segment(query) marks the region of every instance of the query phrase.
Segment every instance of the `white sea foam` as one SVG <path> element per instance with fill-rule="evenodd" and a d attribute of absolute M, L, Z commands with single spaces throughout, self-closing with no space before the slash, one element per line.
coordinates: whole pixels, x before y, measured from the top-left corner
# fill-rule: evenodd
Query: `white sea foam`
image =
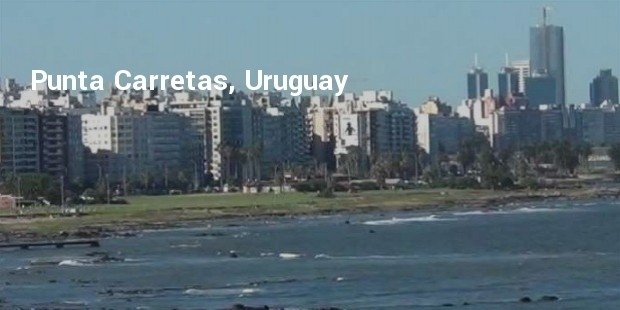
<path fill-rule="evenodd" d="M 295 253 L 280 253 L 279 256 L 280 258 L 285 259 L 295 259 L 300 257 L 302 255 Z"/>
<path fill-rule="evenodd" d="M 405 218 L 397 218 L 395 217 L 391 219 L 385 220 L 378 220 L 366 221 L 362 223 L 365 225 L 371 225 L 375 226 L 386 225 L 392 225 L 410 222 L 423 222 L 446 221 L 456 220 L 455 219 L 449 218 L 441 218 L 434 215 L 430 215 L 428 216 L 417 217 Z"/>
<path fill-rule="evenodd" d="M 323 253 L 315 255 L 315 257 L 313 258 L 318 259 L 328 259 L 332 257 L 326 254 L 321 254 Z"/>
<path fill-rule="evenodd" d="M 222 289 L 188 289 L 184 291 L 184 294 L 189 295 L 199 295 L 218 296 L 252 294 L 260 292 L 262 290 L 255 288 L 224 288 Z"/>
<path fill-rule="evenodd" d="M 541 208 L 525 207 L 520 208 L 505 210 L 497 210 L 483 211 L 481 210 L 473 211 L 455 212 L 451 215 L 458 216 L 481 215 L 490 215 L 513 214 L 529 213 L 546 212 L 550 212 L 561 211 L 560 209 L 550 208 Z"/>
<path fill-rule="evenodd" d="M 465 211 L 463 212 L 457 212 L 451 213 L 455 216 L 460 216 L 477 215 L 482 215 L 495 213 L 492 211 Z"/>
<path fill-rule="evenodd" d="M 196 248 L 201 246 L 200 244 L 196 243 L 192 244 L 179 244 L 169 246 L 172 248 Z"/>
<path fill-rule="evenodd" d="M 543 212 L 548 212 L 559 211 L 559 209 L 545 208 L 536 208 L 525 207 L 510 211 L 505 211 L 508 213 L 524 213 Z"/>
<path fill-rule="evenodd" d="M 58 263 L 58 266 L 87 266 L 92 264 L 91 262 L 73 259 L 66 259 L 68 260 L 63 260 Z"/>

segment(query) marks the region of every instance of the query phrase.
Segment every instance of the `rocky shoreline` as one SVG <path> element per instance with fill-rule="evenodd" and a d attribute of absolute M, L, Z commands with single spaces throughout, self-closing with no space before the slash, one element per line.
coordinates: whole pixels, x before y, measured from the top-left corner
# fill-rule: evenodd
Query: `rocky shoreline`
<path fill-rule="evenodd" d="M 4 233 L 4 242 L 29 241 L 41 241 L 69 239 L 95 239 L 115 237 L 133 237 L 142 231 L 180 228 L 198 226 L 224 220 L 252 221 L 269 220 L 279 218 L 298 218 L 308 216 L 324 216 L 346 214 L 354 215 L 390 212 L 434 212 L 467 211 L 496 211 L 500 209 L 504 210 L 520 207 L 514 204 L 540 201 L 557 200 L 564 200 L 568 201 L 619 198 L 620 190 L 598 189 L 591 190 L 561 191 L 539 191 L 527 193 L 520 192 L 516 193 L 506 192 L 502 195 L 466 200 L 455 199 L 442 204 L 422 204 L 397 207 L 373 206 L 325 209 L 314 210 L 307 212 L 288 212 L 284 211 L 272 212 L 266 212 L 258 214 L 242 214 L 238 213 L 230 214 L 223 213 L 202 218 L 188 220 L 168 221 L 145 221 L 141 220 L 105 223 L 81 226 L 73 230 L 62 230 L 52 234 L 42 234 L 32 231 L 19 231 Z"/>

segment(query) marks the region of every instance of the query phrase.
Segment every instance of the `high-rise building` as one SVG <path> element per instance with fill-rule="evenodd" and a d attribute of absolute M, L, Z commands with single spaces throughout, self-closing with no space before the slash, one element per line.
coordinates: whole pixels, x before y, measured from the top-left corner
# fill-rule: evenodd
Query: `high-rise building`
<path fill-rule="evenodd" d="M 185 116 L 191 125 L 191 140 L 194 144 L 190 146 L 188 150 L 191 154 L 193 169 L 193 181 L 196 187 L 204 183 L 204 177 L 208 172 L 207 166 L 208 161 L 206 155 L 209 151 L 206 147 L 209 130 L 207 130 L 207 112 L 208 102 L 206 97 L 194 92 L 175 92 L 170 95 L 168 106 L 170 112 L 179 114 Z"/>
<path fill-rule="evenodd" d="M 0 174 L 4 175 L 6 173 L 16 174 L 23 173 L 35 173 L 40 172 L 39 123 L 39 115 L 35 110 L 27 109 L 16 109 L 0 107 Z"/>
<path fill-rule="evenodd" d="M 426 102 L 422 104 L 419 108 L 419 113 L 430 114 L 437 114 L 448 115 L 452 114 L 452 107 L 446 103 L 442 102 L 439 97 L 430 96 Z"/>
<path fill-rule="evenodd" d="M 475 127 L 473 121 L 464 117 L 443 115 L 439 114 L 423 114 L 417 115 L 417 139 L 419 146 L 423 149 L 430 155 L 433 162 L 437 162 L 440 153 L 447 154 L 455 154 L 459 149 L 463 141 L 473 136 L 475 132 Z"/>
<path fill-rule="evenodd" d="M 528 102 L 528 107 L 536 109 L 542 105 L 552 105 L 557 104 L 556 79 L 548 75 L 542 74 L 543 75 L 533 74 L 532 76 L 525 79 L 526 91 Z"/>
<path fill-rule="evenodd" d="M 518 78 L 518 92 L 523 94 L 526 92 L 525 83 L 525 78 L 530 77 L 530 65 L 529 60 L 518 60 L 516 61 L 512 61 L 510 67 L 512 67 L 516 72 L 517 70 Z"/>
<path fill-rule="evenodd" d="M 480 67 L 476 64 L 470 71 L 467 75 L 468 99 L 476 99 L 480 98 L 484 95 L 484 91 L 488 88 L 488 74 Z"/>
<path fill-rule="evenodd" d="M 310 137 L 310 150 L 313 157 L 317 164 L 326 164 L 329 169 L 335 169 L 334 147 L 335 147 L 333 119 L 336 110 L 332 107 L 330 97 L 325 95 L 321 96 L 312 96 L 302 97 L 301 105 L 307 109 L 306 119 L 308 128 L 308 133 Z"/>
<path fill-rule="evenodd" d="M 84 182 L 84 147 L 82 141 L 81 115 L 72 111 L 74 113 L 68 113 L 55 109 L 47 109 L 40 112 L 40 131 L 39 135 L 40 159 L 40 164 L 41 172 L 57 177 L 63 176 L 67 182 Z"/>
<path fill-rule="evenodd" d="M 607 69 L 605 70 L 601 70 L 598 76 L 594 78 L 590 85 L 590 102 L 594 105 L 601 105 L 605 100 L 613 104 L 619 104 L 618 78 L 612 75 L 612 69 Z"/>
<path fill-rule="evenodd" d="M 361 152 L 362 160 L 359 168 L 364 170 L 371 159 L 389 155 L 394 156 L 399 154 L 413 152 L 416 143 L 415 126 L 415 114 L 407 105 L 394 100 L 392 92 L 384 90 L 378 91 L 364 91 L 359 95 L 352 93 L 346 93 L 334 99 L 333 131 L 335 142 L 335 148 L 334 152 L 337 157 L 347 154 L 354 148 Z"/>
<path fill-rule="evenodd" d="M 207 163 L 213 180 L 222 182 L 236 180 L 240 175 L 241 167 L 238 166 L 239 162 L 234 160 L 235 152 L 243 148 L 249 148 L 254 146 L 253 136 L 252 105 L 250 100 L 244 93 L 235 91 L 230 95 L 229 86 L 224 90 L 212 90 L 209 97 L 209 106 L 207 107 L 206 124 L 207 136 L 205 144 Z"/>
<path fill-rule="evenodd" d="M 542 25 L 537 25 L 530 28 L 530 69 L 532 74 L 536 73 L 554 78 L 555 88 L 555 100 L 554 104 L 566 105 L 565 94 L 565 72 L 564 49 L 564 36 L 562 27 L 553 25 L 547 24 L 547 11 L 550 9 L 546 6 L 543 10 L 543 18 Z"/>
<path fill-rule="evenodd" d="M 500 102 L 504 103 L 507 98 L 515 94 L 520 93 L 519 88 L 519 72 L 517 69 L 510 67 L 503 67 L 498 74 L 498 93 Z"/>
<path fill-rule="evenodd" d="M 560 141 L 564 139 L 564 121 L 562 108 L 544 105 L 540 107 L 526 109 L 523 107 L 511 106 L 513 107 L 506 106 L 494 111 L 491 117 L 493 122 L 492 131 L 493 147 L 499 149 L 505 149 L 509 148 L 518 149 L 544 141 Z"/>
<path fill-rule="evenodd" d="M 68 131 L 66 115 L 63 115 L 50 110 L 41 112 L 40 125 L 40 150 L 41 170 L 46 173 L 57 177 L 62 176 L 66 176 L 68 170 L 66 164 L 68 160 L 67 147 L 67 135 Z"/>
<path fill-rule="evenodd" d="M 274 169 L 279 168 L 290 170 L 295 167 L 306 166 L 310 161 L 310 138 L 306 118 L 306 110 L 304 104 L 295 102 L 295 100 L 284 99 L 279 92 L 252 93 L 253 107 L 253 124 L 254 147 L 259 146 L 261 161 L 259 172 L 261 178 L 269 178 L 273 176 Z"/>
<path fill-rule="evenodd" d="M 140 180 L 148 185 L 153 182 L 171 179 L 183 173 L 187 179 L 197 170 L 193 163 L 200 158 L 192 158 L 191 147 L 196 143 L 191 140 L 197 136 L 191 133 L 192 129 L 189 119 L 175 113 L 159 112 L 140 112 L 129 109 L 104 105 L 100 114 L 85 114 L 81 116 L 82 122 L 83 143 L 92 153 L 88 155 L 87 178 L 91 181 L 101 180 L 104 176 L 108 181 L 125 183 L 131 180 Z"/>

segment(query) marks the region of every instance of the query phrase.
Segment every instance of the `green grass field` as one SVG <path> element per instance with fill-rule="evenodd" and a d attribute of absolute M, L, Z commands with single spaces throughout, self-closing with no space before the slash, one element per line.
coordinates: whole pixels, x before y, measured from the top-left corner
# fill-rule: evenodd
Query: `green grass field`
<path fill-rule="evenodd" d="M 155 225 L 168 226 L 189 221 L 225 218 L 242 218 L 263 216 L 317 214 L 335 212 L 362 212 L 370 210 L 394 210 L 424 208 L 448 208 L 458 204 L 484 202 L 509 195 L 525 195 L 525 192 L 515 191 L 506 192 L 486 190 L 420 189 L 396 191 L 370 191 L 355 193 L 339 193 L 333 198 L 319 198 L 315 193 L 249 194 L 234 193 L 178 195 L 172 196 L 141 196 L 127 197 L 128 204 L 120 205 L 108 205 L 104 204 L 83 206 L 80 211 L 86 214 L 78 217 L 59 217 L 57 207 L 35 209 L 39 216 L 34 218 L 0 219 L 0 232 L 32 232 L 42 234 L 52 234 L 61 231 L 74 231 L 82 227 L 106 227 L 111 228 Z"/>

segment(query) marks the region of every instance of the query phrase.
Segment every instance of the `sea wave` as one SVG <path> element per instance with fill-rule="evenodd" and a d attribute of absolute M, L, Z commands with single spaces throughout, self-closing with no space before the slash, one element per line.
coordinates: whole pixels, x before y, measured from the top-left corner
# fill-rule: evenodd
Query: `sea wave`
<path fill-rule="evenodd" d="M 399 218 L 393 217 L 392 219 L 384 220 L 376 220 L 366 221 L 361 224 L 368 225 L 378 226 L 385 225 L 392 225 L 411 222 L 424 222 L 447 221 L 452 221 L 457 219 L 450 218 L 438 217 L 435 215 L 431 215 L 427 216 L 416 217 L 404 218 Z"/>
<path fill-rule="evenodd" d="M 313 257 L 316 259 L 329 259 L 332 257 L 326 254 L 320 253 L 322 254 L 318 254 Z"/>
<path fill-rule="evenodd" d="M 170 248 L 196 248 L 201 246 L 201 245 L 197 243 L 194 243 L 190 244 L 175 244 L 170 246 Z"/>
<path fill-rule="evenodd" d="M 302 255 L 295 253 L 280 253 L 279 256 L 280 258 L 285 259 L 296 259 L 300 257 Z"/>
<path fill-rule="evenodd" d="M 88 266 L 92 265 L 92 262 L 82 260 L 72 259 L 65 259 L 67 260 L 63 260 L 58 263 L 58 266 L 77 266 L 75 267 L 84 266 Z"/>
<path fill-rule="evenodd" d="M 238 295 L 242 295 L 253 294 L 261 292 L 261 290 L 257 288 L 222 288 L 220 289 L 188 289 L 184 291 L 184 294 L 189 295 L 200 295 L 215 296 Z"/>
<path fill-rule="evenodd" d="M 456 212 L 452 213 L 452 215 L 456 216 L 460 216 L 477 215 L 483 215 L 496 213 L 493 211 L 484 211 L 478 210 L 476 211 L 470 211 Z"/>
<path fill-rule="evenodd" d="M 458 216 L 483 215 L 493 215 L 514 214 L 530 213 L 547 212 L 555 212 L 562 211 L 561 209 L 553 208 L 547 208 L 525 207 L 520 207 L 522 208 L 503 210 L 481 210 L 471 211 L 455 212 L 451 215 Z"/>

